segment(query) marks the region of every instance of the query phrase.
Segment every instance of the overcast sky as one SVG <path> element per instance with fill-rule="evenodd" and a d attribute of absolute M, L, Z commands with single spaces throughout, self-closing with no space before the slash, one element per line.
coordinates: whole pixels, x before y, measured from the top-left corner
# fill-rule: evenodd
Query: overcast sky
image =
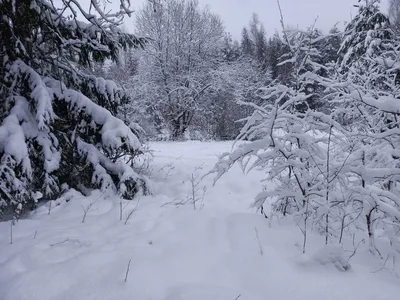
<path fill-rule="evenodd" d="M 327 32 L 331 28 L 338 22 L 340 27 L 343 27 L 344 21 L 349 21 L 353 15 L 357 12 L 357 8 L 353 6 L 358 0 L 280 0 L 281 5 L 286 25 L 292 25 L 302 27 L 307 27 L 313 24 L 314 20 L 318 17 L 317 23 L 317 27 Z M 273 34 L 276 29 L 280 29 L 280 18 L 278 6 L 276 0 L 200 0 L 201 3 L 208 4 L 214 12 L 219 14 L 223 19 L 227 29 L 233 36 L 238 37 L 243 26 L 248 24 L 252 14 L 255 12 L 259 15 L 260 19 L 265 26 L 268 35 Z"/>
<path fill-rule="evenodd" d="M 292 25 L 304 28 L 313 24 L 314 20 L 318 17 L 316 26 L 326 32 L 337 23 L 340 28 L 344 28 L 344 22 L 349 21 L 352 15 L 356 14 L 357 9 L 352 6 L 358 2 L 357 0 L 280 0 L 286 25 Z M 258 14 L 261 21 L 265 26 L 268 36 L 272 35 L 276 29 L 280 30 L 280 19 L 278 7 L 276 0 L 199 0 L 201 5 L 209 5 L 212 12 L 217 13 L 223 20 L 227 31 L 231 33 L 235 38 L 240 38 L 241 29 L 248 24 L 251 17 L 254 12 Z M 133 8 L 141 6 L 146 0 L 131 0 Z M 127 19 L 127 27 L 131 32 L 133 29 L 132 20 Z M 381 0 L 381 7 L 386 12 L 387 0 Z M 112 0 L 118 2 L 118 0 Z"/>

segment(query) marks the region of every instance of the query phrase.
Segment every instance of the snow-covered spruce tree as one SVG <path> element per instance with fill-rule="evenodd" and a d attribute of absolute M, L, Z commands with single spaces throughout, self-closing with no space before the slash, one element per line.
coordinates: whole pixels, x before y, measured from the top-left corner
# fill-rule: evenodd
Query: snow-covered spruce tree
<path fill-rule="evenodd" d="M 394 37 L 393 31 L 390 27 L 389 19 L 380 11 L 379 6 L 380 0 L 359 0 L 359 2 L 364 2 L 359 4 L 359 12 L 348 25 L 345 30 L 342 43 L 339 52 L 341 55 L 339 62 L 340 69 L 339 71 L 344 74 L 351 69 L 357 67 L 357 72 L 361 75 L 363 75 L 373 62 L 363 59 L 366 55 L 373 56 L 376 51 L 387 46 L 387 41 L 391 41 Z M 349 73 L 354 75 L 355 72 Z"/>
<path fill-rule="evenodd" d="M 272 207 L 273 211 L 285 215 L 293 213 L 304 236 L 303 253 L 306 249 L 307 233 L 312 223 L 317 224 L 326 237 L 326 244 L 332 237 L 331 215 L 330 211 L 336 199 L 342 197 L 338 190 L 344 183 L 346 179 L 342 177 L 342 171 L 346 158 L 341 149 L 337 149 L 338 141 L 344 138 L 343 130 L 340 124 L 331 116 L 310 108 L 307 101 L 315 95 L 316 87 L 324 88 L 332 84 L 330 80 L 319 75 L 324 67 L 314 61 L 321 56 L 315 46 L 320 41 L 322 37 L 315 38 L 313 29 L 303 32 L 298 30 L 285 32 L 286 45 L 290 51 L 286 56 L 286 60 L 281 64 L 290 63 L 292 71 L 289 83 L 285 85 L 274 82 L 269 86 L 260 90 L 260 95 L 265 101 L 260 105 L 249 103 L 255 111 L 248 119 L 239 138 L 251 141 L 240 145 L 233 152 L 223 155 L 213 170 L 217 174 L 216 179 L 220 178 L 227 171 L 237 162 L 241 164 L 244 169 L 251 170 L 255 168 L 261 168 L 266 170 L 267 174 L 264 191 L 257 196 L 254 204 L 256 208 L 262 208 L 267 200 Z"/>
<path fill-rule="evenodd" d="M 288 49 L 287 50 L 286 45 L 282 40 L 278 33 L 275 33 L 268 41 L 267 45 L 266 62 L 268 69 L 270 70 L 272 79 L 276 79 L 282 82 L 285 80 L 287 72 L 287 65 L 279 65 L 281 56 L 286 53 Z"/>
<path fill-rule="evenodd" d="M 337 111 L 341 116 L 351 137 L 354 151 L 347 161 L 350 167 L 348 177 L 352 179 L 348 188 L 354 206 L 358 206 L 362 217 L 358 222 L 368 233 L 371 251 L 376 254 L 377 250 L 375 245 L 374 230 L 377 226 L 382 227 L 390 238 L 393 245 L 397 245 L 400 252 L 400 242 L 398 233 L 400 229 L 400 191 L 399 187 L 400 163 L 400 132 L 399 128 L 400 108 L 400 95 L 399 91 L 400 79 L 400 41 L 395 36 L 389 23 L 388 17 L 381 13 L 378 6 L 379 1 L 368 1 L 360 6 L 358 14 L 346 29 L 341 49 L 343 59 L 339 61 L 340 73 L 338 77 L 339 83 L 336 98 L 343 109 Z"/>
<path fill-rule="evenodd" d="M 112 189 L 119 192 L 124 198 L 131 198 L 144 184 L 144 180 L 127 164 L 120 160 L 122 156 L 133 158 L 141 153 L 141 144 L 132 130 L 116 117 L 118 107 L 126 98 L 120 89 L 111 81 L 86 75 L 84 69 L 90 67 L 92 63 L 107 59 L 116 60 L 120 49 L 138 46 L 143 41 L 131 35 L 123 33 L 118 28 L 125 14 L 129 14 L 129 0 L 121 0 L 120 12 L 106 14 L 100 7 L 99 0 L 91 0 L 89 12 L 85 11 L 79 1 L 73 0 L 53 2 L 45 0 L 0 0 L 0 34 L 1 38 L 0 97 L 2 101 L 0 108 L 0 212 L 10 207 L 19 212 L 26 208 L 35 206 L 35 193 L 40 191 L 47 199 L 58 196 L 62 185 L 78 189 L 82 187 L 89 188 Z"/>

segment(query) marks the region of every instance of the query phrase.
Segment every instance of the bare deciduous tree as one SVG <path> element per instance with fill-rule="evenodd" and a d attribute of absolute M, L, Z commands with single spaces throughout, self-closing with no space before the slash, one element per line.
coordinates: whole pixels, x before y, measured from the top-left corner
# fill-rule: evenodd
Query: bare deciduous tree
<path fill-rule="evenodd" d="M 212 13 L 206 8 L 201 8 L 197 0 L 184 1 L 178 0 L 168 0 L 144 6 L 136 15 L 136 22 L 137 34 L 151 38 L 146 48 L 146 54 L 140 67 L 142 73 L 148 73 L 147 79 L 153 81 L 153 94 L 157 94 L 155 108 L 159 111 L 170 128 L 173 139 L 180 139 L 191 123 L 195 114 L 205 108 L 205 96 L 213 87 L 213 71 L 216 67 L 215 60 L 224 37 L 224 29 L 220 18 Z"/>

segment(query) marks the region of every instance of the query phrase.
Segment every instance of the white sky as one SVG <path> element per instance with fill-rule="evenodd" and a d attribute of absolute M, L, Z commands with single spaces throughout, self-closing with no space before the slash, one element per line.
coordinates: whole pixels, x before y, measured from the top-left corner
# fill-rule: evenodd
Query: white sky
<path fill-rule="evenodd" d="M 357 9 L 353 5 L 357 3 L 357 0 L 280 0 L 286 26 L 287 25 L 298 26 L 304 28 L 312 25 L 318 16 L 316 27 L 321 29 L 326 32 L 337 23 L 340 28 L 344 28 L 344 22 L 350 20 L 352 15 L 357 14 Z M 276 29 L 280 30 L 280 18 L 278 6 L 276 0 L 201 0 L 199 2 L 209 4 L 213 11 L 221 16 L 224 21 L 227 30 L 231 32 L 234 37 L 238 37 L 244 25 L 247 25 L 253 13 L 256 12 L 264 25 L 269 36 L 273 34 Z"/>
<path fill-rule="evenodd" d="M 304 28 L 313 24 L 314 20 L 318 17 L 316 27 L 322 29 L 325 33 L 337 23 L 340 28 L 344 28 L 344 23 L 350 20 L 352 15 L 356 14 L 357 9 L 352 6 L 358 3 L 358 0 L 280 0 L 286 25 L 297 26 Z M 209 5 L 212 11 L 220 16 L 224 22 L 227 31 L 231 33 L 234 38 L 240 38 L 242 28 L 248 24 L 254 12 L 258 14 L 261 22 L 265 25 L 268 37 L 272 35 L 276 29 L 280 30 L 280 19 L 278 7 L 276 0 L 199 0 L 201 5 Z M 131 4 L 134 9 L 139 7 L 147 0 L 131 0 Z M 129 31 L 134 31 L 132 19 L 126 19 L 126 26 Z M 381 0 L 381 7 L 386 13 L 387 7 L 387 0 Z M 111 0 L 114 2 L 119 2 L 119 0 Z"/>

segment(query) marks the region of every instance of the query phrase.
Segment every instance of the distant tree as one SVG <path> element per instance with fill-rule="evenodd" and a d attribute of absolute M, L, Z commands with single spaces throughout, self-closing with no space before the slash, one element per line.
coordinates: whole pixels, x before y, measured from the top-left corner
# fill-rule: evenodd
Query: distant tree
<path fill-rule="evenodd" d="M 196 117 L 202 116 L 208 107 L 208 98 L 207 93 L 211 92 L 214 87 L 214 81 L 213 72 L 217 66 L 217 62 L 224 36 L 224 29 L 220 18 L 212 13 L 207 8 L 201 9 L 197 0 L 182 1 L 178 0 L 167 0 L 151 4 L 147 4 L 136 13 L 137 34 L 151 38 L 145 50 L 147 55 L 145 59 L 147 66 L 143 69 L 149 71 L 148 79 L 154 83 L 153 87 L 157 87 L 157 93 L 156 106 L 167 123 L 173 139 L 182 139 L 185 133 Z"/>
<path fill-rule="evenodd" d="M 279 75 L 279 66 L 280 59 L 283 54 L 282 50 L 283 48 L 283 43 L 277 33 L 276 33 L 268 40 L 267 47 L 267 52 L 266 56 L 267 64 L 271 72 L 271 75 L 272 79 L 277 79 Z"/>
<path fill-rule="evenodd" d="M 104 74 L 107 79 L 113 80 L 121 86 L 124 87 L 129 82 L 130 78 L 136 75 L 138 71 L 138 58 L 133 51 L 131 49 L 124 51 L 120 54 L 119 60 L 115 63 L 110 64 L 106 69 Z"/>
<path fill-rule="evenodd" d="M 259 65 L 260 69 L 265 70 L 267 61 L 267 40 L 264 25 L 260 22 L 257 14 L 253 14 L 252 18 L 249 24 L 249 28 L 244 27 L 242 31 L 241 48 L 243 54 L 256 60 Z"/>
<path fill-rule="evenodd" d="M 255 48 L 255 52 L 254 55 L 262 70 L 266 69 L 267 43 L 266 35 L 264 25 L 260 22 L 258 17 L 257 14 L 253 14 L 252 21 L 251 19 L 250 26 L 250 30 L 254 44 Z"/>
<path fill-rule="evenodd" d="M 254 55 L 255 51 L 255 47 L 254 43 L 250 37 L 249 32 L 247 28 L 243 28 L 242 30 L 241 49 L 243 54 L 251 57 Z"/>
<path fill-rule="evenodd" d="M 329 33 L 321 42 L 320 47 L 319 47 L 322 55 L 321 59 L 321 63 L 326 65 L 329 64 L 335 64 L 339 59 L 339 50 L 341 45 L 342 37 L 342 32 L 336 27 L 332 27 L 334 28 L 330 29 Z"/>
<path fill-rule="evenodd" d="M 207 121 L 215 126 L 214 131 L 214 137 L 218 139 L 236 139 L 244 122 L 238 122 L 251 114 L 252 108 L 241 105 L 242 102 L 255 103 L 262 101 L 258 94 L 259 88 L 270 82 L 270 78 L 268 72 L 260 72 L 259 65 L 252 59 L 245 55 L 240 55 L 240 51 L 238 43 L 232 42 L 226 44 L 221 52 L 226 53 L 225 48 L 234 50 L 229 51 L 234 54 L 235 59 L 224 59 L 220 64 L 216 72 L 215 79 L 219 87 L 212 96 L 212 108 L 210 117 Z M 232 57 L 232 55 L 227 56 L 223 55 L 223 57 Z"/>
<path fill-rule="evenodd" d="M 222 51 L 222 57 L 223 61 L 230 62 L 236 61 L 240 56 L 241 55 L 240 46 L 238 42 L 233 40 L 231 35 L 228 33 L 226 33 L 224 39 L 222 46 L 221 53 Z"/>

